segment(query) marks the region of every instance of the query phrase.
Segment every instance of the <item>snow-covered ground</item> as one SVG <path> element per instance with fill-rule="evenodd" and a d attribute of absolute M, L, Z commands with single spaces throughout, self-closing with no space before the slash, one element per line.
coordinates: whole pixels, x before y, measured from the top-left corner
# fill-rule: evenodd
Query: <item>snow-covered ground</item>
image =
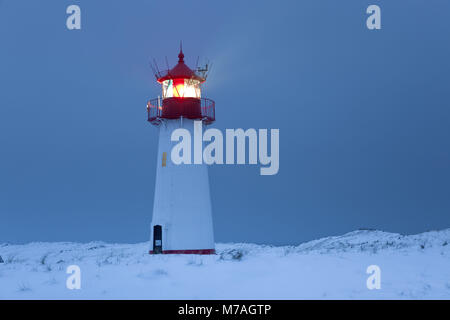
<path fill-rule="evenodd" d="M 250 244 L 216 244 L 217 255 L 208 256 L 184 255 L 148 255 L 149 243 L 131 244 L 111 244 L 96 242 L 84 244 L 74 243 L 33 243 L 25 245 L 1 244 L 0 252 L 5 263 L 0 263 L 0 299 L 337 299 L 450 299 L 450 229 L 406 236 L 378 231 L 359 230 L 340 236 L 326 238 L 309 242 L 296 246 L 286 246 L 280 247 Z M 70 265 L 78 265 L 81 269 L 81 290 L 66 289 L 66 268 Z M 381 269 L 381 290 L 369 290 L 365 284 L 369 275 L 365 272 L 369 265 L 378 265 Z"/>

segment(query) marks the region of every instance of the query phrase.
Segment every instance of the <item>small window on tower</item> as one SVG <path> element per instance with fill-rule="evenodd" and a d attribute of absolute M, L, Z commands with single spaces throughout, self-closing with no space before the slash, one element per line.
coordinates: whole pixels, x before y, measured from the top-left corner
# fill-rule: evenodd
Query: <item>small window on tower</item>
<path fill-rule="evenodd" d="M 163 152 L 162 157 L 162 167 L 166 167 L 167 157 L 167 153 L 165 152 Z"/>

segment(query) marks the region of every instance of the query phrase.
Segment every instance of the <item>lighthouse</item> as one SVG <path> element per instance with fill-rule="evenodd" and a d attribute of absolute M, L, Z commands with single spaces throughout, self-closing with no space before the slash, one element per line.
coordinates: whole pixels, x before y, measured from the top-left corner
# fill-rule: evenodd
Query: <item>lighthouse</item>
<path fill-rule="evenodd" d="M 159 129 L 155 191 L 151 229 L 151 254 L 215 254 L 208 170 L 206 163 L 194 164 L 176 164 L 171 161 L 171 150 L 177 142 L 171 140 L 172 132 L 179 128 L 188 130 L 192 138 L 199 125 L 194 125 L 194 121 L 202 121 L 202 125 L 208 125 L 215 121 L 215 101 L 201 97 L 201 86 L 206 80 L 207 68 L 192 70 L 185 64 L 182 47 L 178 55 L 178 62 L 173 68 L 163 72 L 159 71 L 158 66 L 154 70 L 157 81 L 162 87 L 162 96 L 147 102 L 148 121 Z"/>

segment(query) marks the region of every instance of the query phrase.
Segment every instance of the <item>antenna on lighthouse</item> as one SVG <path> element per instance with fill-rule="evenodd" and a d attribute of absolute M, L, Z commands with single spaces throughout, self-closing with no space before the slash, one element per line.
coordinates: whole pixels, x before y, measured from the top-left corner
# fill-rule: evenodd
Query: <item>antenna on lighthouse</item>
<path fill-rule="evenodd" d="M 159 71 L 158 65 L 155 59 L 153 57 L 153 65 L 151 62 L 150 65 L 154 74 L 156 78 L 157 79 L 161 77 L 162 76 L 160 70 Z"/>
<path fill-rule="evenodd" d="M 196 71 L 202 78 L 206 79 L 211 68 L 212 64 L 212 63 L 208 62 L 210 61 L 208 59 L 207 61 L 203 67 L 196 67 Z"/>
<path fill-rule="evenodd" d="M 149 63 L 153 73 L 156 79 L 158 79 L 158 73 L 154 66 L 152 62 L 150 61 Z"/>
<path fill-rule="evenodd" d="M 167 69 L 170 70 L 170 69 L 167 56 L 165 56 L 165 60 Z"/>

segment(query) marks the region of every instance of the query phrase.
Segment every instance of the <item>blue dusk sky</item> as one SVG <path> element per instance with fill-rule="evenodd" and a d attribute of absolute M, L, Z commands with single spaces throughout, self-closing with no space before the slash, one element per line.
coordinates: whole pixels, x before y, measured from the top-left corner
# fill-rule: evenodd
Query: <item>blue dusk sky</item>
<path fill-rule="evenodd" d="M 250 242 L 274 244 L 294 244 L 324 236 L 342 234 L 362 227 L 409 234 L 450 227 L 450 2 L 442 0 L 424 1 L 216 1 L 206 0 L 184 1 L 0 0 L 0 242 L 23 243 L 34 241 L 77 241 L 140 242 L 149 240 L 156 170 L 157 129 L 146 121 L 146 100 L 158 96 L 161 89 L 154 78 L 148 61 L 153 57 L 163 66 L 166 55 L 171 66 L 175 64 L 181 39 L 187 64 L 194 67 L 197 56 L 210 59 L 213 65 L 202 94 L 216 101 L 216 128 L 280 128 L 280 170 L 276 176 L 260 176 L 259 165 L 217 165 L 209 168 L 215 237 L 217 242 Z M 66 9 L 71 3 L 81 6 L 82 30 L 68 30 Z M 371 3 L 381 6 L 381 30 L 367 30 L 366 9 Z"/>

